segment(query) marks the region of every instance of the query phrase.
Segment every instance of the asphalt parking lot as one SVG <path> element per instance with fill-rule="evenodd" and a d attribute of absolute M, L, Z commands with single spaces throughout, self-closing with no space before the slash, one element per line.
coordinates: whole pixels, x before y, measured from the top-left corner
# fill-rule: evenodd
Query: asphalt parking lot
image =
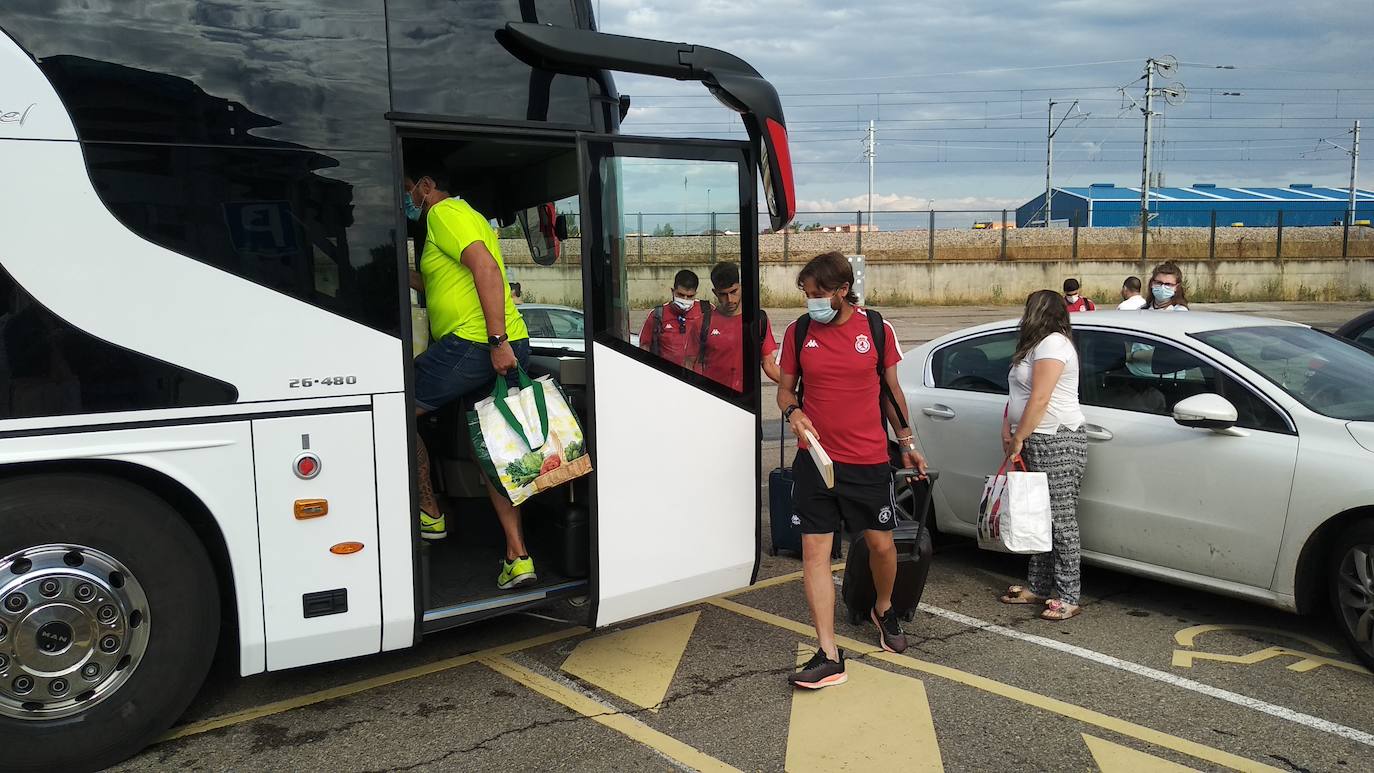
<path fill-rule="evenodd" d="M 1089 567 L 1084 570 L 1084 615 L 1059 624 L 1036 620 L 1029 608 L 999 605 L 995 593 L 1024 574 L 1024 558 L 979 553 L 969 542 L 950 540 L 939 547 L 921 613 L 907 627 L 912 646 L 903 656 L 878 651 L 872 628 L 836 623 L 851 662 L 849 684 L 817 693 L 793 694 L 783 678 L 813 647 L 796 557 L 764 555 L 760 584 L 744 591 L 595 632 L 573 624 L 580 610 L 565 604 L 432 636 L 410 651 L 244 679 L 220 667 L 171 736 L 117 769 L 224 770 L 913 770 L 1179 771 L 1184 770 L 1374 771 L 1374 675 L 1352 662 L 1328 622 Z M 886 309 L 905 349 L 955 328 L 1016 315 L 1010 308 Z M 1350 304 L 1247 304 L 1216 307 L 1334 327 L 1362 310 Z M 776 465 L 776 440 L 764 442 L 764 471 Z M 795 309 L 772 311 L 778 334 Z"/>

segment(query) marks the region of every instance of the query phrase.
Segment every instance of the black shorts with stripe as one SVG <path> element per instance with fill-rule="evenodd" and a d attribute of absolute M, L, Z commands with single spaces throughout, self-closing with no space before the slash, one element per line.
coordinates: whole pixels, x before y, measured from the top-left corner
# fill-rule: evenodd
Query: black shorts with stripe
<path fill-rule="evenodd" d="M 828 489 L 809 452 L 799 450 L 793 461 L 794 485 L 793 494 L 795 511 L 801 519 L 801 529 L 804 534 L 825 534 L 839 531 L 843 521 L 852 535 L 869 529 L 883 531 L 893 530 L 895 523 L 895 508 L 892 470 L 889 464 L 859 465 L 834 462 L 835 484 L 834 489 Z"/>

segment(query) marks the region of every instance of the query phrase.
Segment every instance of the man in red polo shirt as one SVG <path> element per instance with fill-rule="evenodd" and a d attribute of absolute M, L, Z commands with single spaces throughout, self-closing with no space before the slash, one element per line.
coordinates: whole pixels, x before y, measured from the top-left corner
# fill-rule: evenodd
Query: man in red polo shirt
<path fill-rule="evenodd" d="M 672 363 L 696 370 L 700 346 L 704 302 L 695 301 L 700 279 L 693 271 L 684 269 L 676 273 L 671 291 L 671 300 L 659 307 L 654 308 L 647 316 L 640 335 L 640 347 Z"/>
<path fill-rule="evenodd" d="M 704 348 L 700 363 L 702 372 L 708 377 L 737 391 L 743 391 L 744 342 L 741 309 L 741 286 L 739 264 L 732 262 L 721 262 L 712 267 L 710 276 L 716 303 L 704 336 Z M 750 337 L 750 344 L 758 343 L 763 372 L 776 383 L 779 378 L 779 368 L 773 356 L 777 345 L 765 314 L 760 310 L 759 331 Z"/>
<path fill-rule="evenodd" d="M 815 689 L 845 682 L 844 655 L 834 641 L 834 590 L 830 562 L 833 535 L 846 521 L 852 533 L 864 532 L 877 599 L 869 617 L 878 628 L 880 645 L 889 652 L 904 652 L 907 642 L 891 600 L 897 570 L 896 551 L 891 532 L 895 524 L 893 482 L 884 417 L 895 426 L 911 426 L 896 367 L 901 357 L 894 330 L 884 321 L 883 374 L 878 373 L 879 360 L 869 320 L 852 289 L 853 271 L 846 257 L 834 251 L 812 259 L 798 275 L 798 285 L 806 295 L 810 320 L 804 341 L 797 341 L 797 322 L 788 327 L 783 339 L 778 404 L 800 443 L 793 465 L 794 479 L 793 501 L 802 526 L 804 588 L 820 647 L 815 656 L 788 679 L 795 686 Z M 834 465 L 834 487 L 828 489 L 803 440 L 808 430 L 824 448 Z M 904 466 L 925 472 L 925 460 L 917 451 L 911 429 L 901 429 L 897 436 Z M 880 376 L 892 393 L 892 401 L 881 400 Z M 804 411 L 796 394 L 799 374 L 804 383 Z"/>

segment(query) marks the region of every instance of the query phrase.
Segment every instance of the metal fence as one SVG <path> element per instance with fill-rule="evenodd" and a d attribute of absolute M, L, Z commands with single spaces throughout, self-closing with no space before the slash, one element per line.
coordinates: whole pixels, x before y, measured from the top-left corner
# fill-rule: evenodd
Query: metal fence
<path fill-rule="evenodd" d="M 873 212 L 872 222 L 864 211 L 800 211 L 787 230 L 774 234 L 767 226 L 767 214 L 762 212 L 751 226 L 759 234 L 762 261 L 791 263 L 829 250 L 866 255 L 872 260 L 1152 260 L 1374 258 L 1374 230 L 1365 222 L 1341 218 L 1331 224 L 1313 224 L 1309 213 L 1276 209 L 1218 208 L 1202 214 L 1191 213 L 1188 225 L 1151 225 L 1143 236 L 1139 226 L 1090 227 L 1071 221 L 1017 229 L 1015 210 L 929 210 Z M 739 255 L 738 237 L 744 228 L 738 212 L 625 213 L 621 225 L 630 261 L 657 262 L 694 258 L 713 262 Z"/>

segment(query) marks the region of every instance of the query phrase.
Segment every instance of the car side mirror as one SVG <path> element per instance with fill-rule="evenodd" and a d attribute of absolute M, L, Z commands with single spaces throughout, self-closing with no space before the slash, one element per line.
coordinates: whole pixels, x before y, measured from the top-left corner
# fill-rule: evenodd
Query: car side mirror
<path fill-rule="evenodd" d="M 1228 430 L 1235 426 L 1238 419 L 1237 411 L 1233 404 L 1220 395 L 1212 393 L 1202 393 L 1180 401 L 1174 406 L 1172 417 L 1181 426 L 1192 428 L 1215 430 Z"/>

